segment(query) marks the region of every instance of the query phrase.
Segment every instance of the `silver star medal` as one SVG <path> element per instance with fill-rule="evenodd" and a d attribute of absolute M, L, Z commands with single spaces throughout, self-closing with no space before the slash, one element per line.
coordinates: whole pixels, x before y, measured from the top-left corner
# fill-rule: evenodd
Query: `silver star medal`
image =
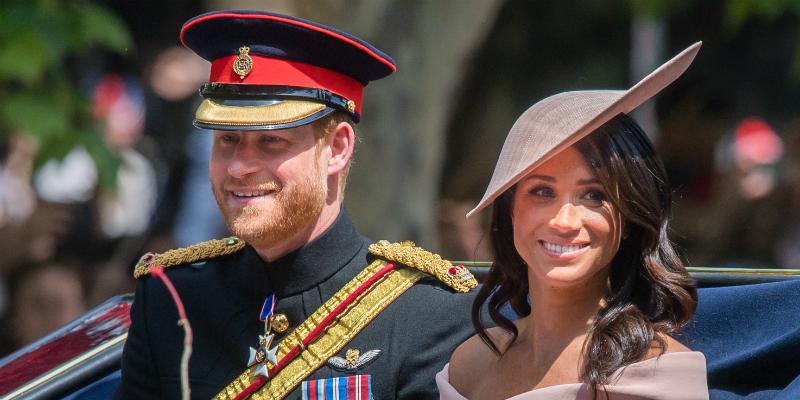
<path fill-rule="evenodd" d="M 274 338 L 274 334 L 270 334 L 266 336 L 259 335 L 259 345 L 257 348 L 249 347 L 249 358 L 247 366 L 248 368 L 254 365 L 259 364 L 258 368 L 254 372 L 254 376 L 258 376 L 260 375 L 269 378 L 267 364 L 268 361 L 273 367 L 278 364 L 276 356 L 278 347 L 276 346 L 269 350 L 269 348 Z"/>
<path fill-rule="evenodd" d="M 271 349 L 270 348 L 275 335 L 271 333 L 272 330 L 270 322 L 270 318 L 273 314 L 277 300 L 275 293 L 269 293 L 265 300 L 260 313 L 259 320 L 264 321 L 264 335 L 259 335 L 258 346 L 255 348 L 249 347 L 249 357 L 247 367 L 249 368 L 257 364 L 259 365 L 254 372 L 254 376 L 263 376 L 269 379 L 267 363 L 271 364 L 273 367 L 277 365 L 277 346 Z"/>

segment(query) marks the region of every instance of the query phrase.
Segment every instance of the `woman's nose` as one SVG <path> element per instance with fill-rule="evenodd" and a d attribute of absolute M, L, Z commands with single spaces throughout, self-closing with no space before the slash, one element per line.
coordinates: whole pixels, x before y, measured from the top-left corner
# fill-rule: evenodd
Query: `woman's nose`
<path fill-rule="evenodd" d="M 577 207 L 571 203 L 567 202 L 560 207 L 555 216 L 550 220 L 550 226 L 560 231 L 570 231 L 580 229 L 581 223 L 580 213 Z"/>

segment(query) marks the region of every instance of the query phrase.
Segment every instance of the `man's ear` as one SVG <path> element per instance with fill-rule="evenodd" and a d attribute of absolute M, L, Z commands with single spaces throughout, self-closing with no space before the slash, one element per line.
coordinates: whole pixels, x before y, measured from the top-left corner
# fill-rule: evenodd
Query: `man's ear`
<path fill-rule="evenodd" d="M 340 122 L 331 134 L 328 140 L 328 144 L 330 148 L 331 155 L 328 161 L 327 170 L 328 175 L 333 175 L 341 172 L 346 168 L 354 152 L 355 140 L 355 133 L 353 127 L 347 122 Z"/>

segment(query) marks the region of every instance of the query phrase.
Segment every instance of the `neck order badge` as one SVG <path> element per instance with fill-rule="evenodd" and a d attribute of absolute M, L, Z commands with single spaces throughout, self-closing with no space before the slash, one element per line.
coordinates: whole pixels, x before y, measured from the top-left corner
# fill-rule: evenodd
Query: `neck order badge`
<path fill-rule="evenodd" d="M 259 335 L 258 342 L 258 348 L 249 348 L 249 356 L 247 368 L 258 365 L 254 372 L 254 376 L 260 376 L 269 377 L 268 373 L 269 369 L 277 365 L 278 363 L 276 358 L 278 347 L 276 346 L 270 349 L 274 336 L 271 325 L 275 307 L 277 302 L 275 294 L 271 293 L 266 298 L 261 311 L 259 319 L 265 323 L 264 335 Z"/>

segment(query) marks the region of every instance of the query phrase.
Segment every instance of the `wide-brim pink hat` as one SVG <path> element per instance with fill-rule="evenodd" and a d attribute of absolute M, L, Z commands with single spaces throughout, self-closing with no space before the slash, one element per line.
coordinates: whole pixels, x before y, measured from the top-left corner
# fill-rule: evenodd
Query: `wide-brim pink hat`
<path fill-rule="evenodd" d="M 516 121 L 509 132 L 502 149 L 492 177 L 484 195 L 476 207 L 466 214 L 468 218 L 490 205 L 495 199 L 529 173 L 552 157 L 585 137 L 620 113 L 628 113 L 655 95 L 683 74 L 698 53 L 702 42 L 697 42 L 655 70 L 628 90 L 595 90 L 563 92 L 541 100 L 525 111 Z"/>

